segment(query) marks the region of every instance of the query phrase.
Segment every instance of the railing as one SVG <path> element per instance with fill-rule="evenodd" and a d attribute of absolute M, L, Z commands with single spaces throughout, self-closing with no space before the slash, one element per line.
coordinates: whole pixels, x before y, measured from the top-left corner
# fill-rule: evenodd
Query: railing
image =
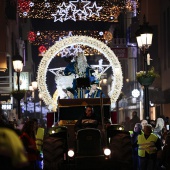
<path fill-rule="evenodd" d="M 112 42 L 112 46 L 117 47 L 125 47 L 127 43 L 126 42 L 126 38 L 113 38 Z"/>
<path fill-rule="evenodd" d="M 12 78 L 11 80 L 10 76 L 0 76 L 0 92 L 2 93 L 7 91 L 11 91 L 12 89 Z"/>

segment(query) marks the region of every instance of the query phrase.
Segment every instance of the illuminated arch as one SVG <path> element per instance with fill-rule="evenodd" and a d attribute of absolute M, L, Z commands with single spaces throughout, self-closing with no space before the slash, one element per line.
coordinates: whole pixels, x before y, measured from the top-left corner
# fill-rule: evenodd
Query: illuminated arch
<path fill-rule="evenodd" d="M 122 88 L 122 78 L 123 80 L 121 66 L 118 60 L 118 59 L 114 53 L 107 45 L 100 41 L 91 37 L 85 36 L 72 36 L 59 41 L 58 41 L 51 47 L 50 47 L 44 55 L 39 65 L 38 70 L 38 74 L 37 79 L 39 92 L 42 94 L 42 98 L 46 105 L 51 106 L 51 108 L 57 108 L 57 103 L 51 96 L 48 90 L 46 83 L 47 70 L 49 65 L 51 61 L 56 55 L 58 52 L 69 46 L 76 45 L 78 44 L 88 46 L 97 50 L 104 55 L 105 58 L 109 61 L 112 68 L 113 76 L 112 80 L 111 91 L 109 92 L 110 100 L 111 98 L 111 103 L 115 103 L 119 96 Z"/>

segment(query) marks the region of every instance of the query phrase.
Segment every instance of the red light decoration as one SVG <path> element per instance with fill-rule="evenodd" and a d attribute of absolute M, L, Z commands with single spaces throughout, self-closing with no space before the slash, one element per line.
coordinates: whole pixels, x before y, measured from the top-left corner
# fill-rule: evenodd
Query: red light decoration
<path fill-rule="evenodd" d="M 29 3 L 30 5 L 30 0 L 18 0 L 18 6 L 19 10 L 23 13 L 24 12 L 29 12 L 30 11 L 30 7 Z"/>
<path fill-rule="evenodd" d="M 36 39 L 36 34 L 32 31 L 31 30 L 28 34 L 28 39 L 30 43 L 34 42 Z"/>
<path fill-rule="evenodd" d="M 40 53 L 45 53 L 47 49 L 46 48 L 45 46 L 41 45 L 38 49 Z"/>

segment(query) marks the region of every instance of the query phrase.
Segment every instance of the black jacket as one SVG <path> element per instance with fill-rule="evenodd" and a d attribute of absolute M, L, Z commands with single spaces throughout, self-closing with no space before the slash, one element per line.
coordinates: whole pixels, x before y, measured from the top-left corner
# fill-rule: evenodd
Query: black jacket
<path fill-rule="evenodd" d="M 99 122 L 96 116 L 95 115 L 94 113 L 91 117 L 88 117 L 84 114 L 76 123 L 74 128 L 75 132 L 76 132 L 81 129 L 88 128 L 97 128 L 99 123 Z"/>

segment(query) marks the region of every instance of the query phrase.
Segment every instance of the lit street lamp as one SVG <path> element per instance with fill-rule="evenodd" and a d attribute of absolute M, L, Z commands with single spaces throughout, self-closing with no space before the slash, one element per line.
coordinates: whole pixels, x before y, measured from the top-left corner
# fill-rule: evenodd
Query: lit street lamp
<path fill-rule="evenodd" d="M 22 118 L 21 117 L 21 115 L 20 112 L 21 112 L 20 107 L 20 103 L 21 97 L 19 96 L 20 88 L 20 72 L 22 71 L 23 67 L 23 61 L 22 57 L 18 54 L 17 55 L 13 57 L 13 67 L 15 71 L 17 74 L 17 80 L 18 92 L 18 96 L 15 96 L 16 100 L 17 98 L 18 106 L 18 119 Z"/>
<path fill-rule="evenodd" d="M 43 118 L 42 113 L 42 95 L 43 94 L 39 93 L 40 105 L 41 109 L 40 116 L 40 120 Z"/>
<path fill-rule="evenodd" d="M 148 72 L 148 65 L 150 65 L 150 59 L 148 53 L 149 47 L 150 47 L 152 43 L 153 31 L 151 27 L 147 25 L 149 24 L 149 23 L 145 21 L 147 20 L 146 19 L 144 15 L 143 25 L 141 25 L 139 29 L 136 32 L 136 37 L 138 45 L 138 46 L 141 50 L 143 54 L 144 64 L 144 70 L 146 75 Z M 149 85 L 144 85 L 144 113 L 145 119 L 149 121 L 150 117 L 149 108 L 149 93 L 148 89 Z"/>
<path fill-rule="evenodd" d="M 37 89 L 38 85 L 36 81 L 33 81 L 32 84 L 33 93 L 34 103 L 34 116 L 36 119 L 36 114 L 35 101 L 35 90 Z"/>

